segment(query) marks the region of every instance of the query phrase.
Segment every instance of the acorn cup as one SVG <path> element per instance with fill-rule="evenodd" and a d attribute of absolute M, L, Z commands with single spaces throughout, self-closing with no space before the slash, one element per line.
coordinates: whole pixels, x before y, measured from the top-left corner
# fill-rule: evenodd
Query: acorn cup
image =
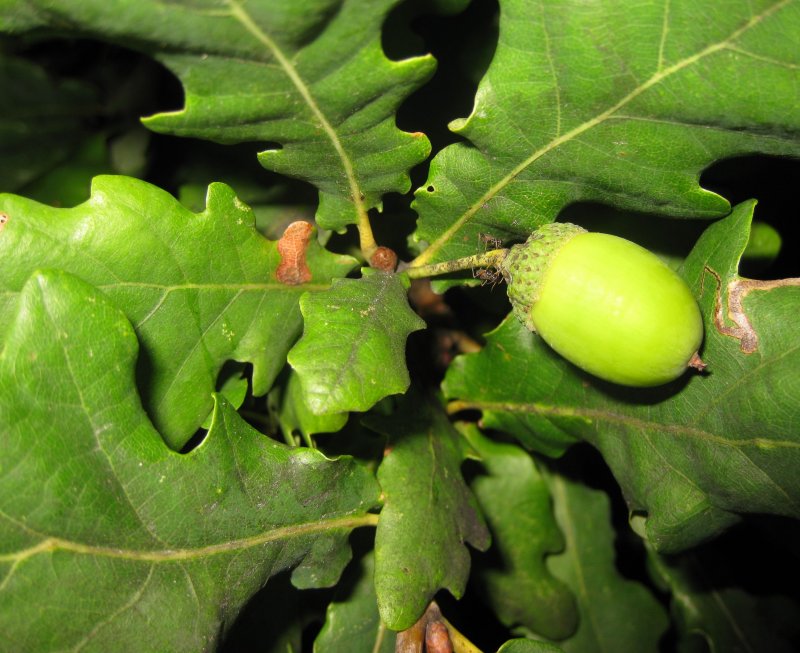
<path fill-rule="evenodd" d="M 554 222 L 539 229 L 523 244 L 514 246 L 495 264 L 508 284 L 508 295 L 515 314 L 527 328 L 539 334 L 550 347 L 581 369 L 604 380 L 627 386 L 646 387 L 668 383 L 683 375 L 689 367 L 705 369 L 697 353 L 703 339 L 703 320 L 698 306 L 686 283 L 653 253 L 627 240 L 607 234 L 591 233 L 576 225 Z"/>

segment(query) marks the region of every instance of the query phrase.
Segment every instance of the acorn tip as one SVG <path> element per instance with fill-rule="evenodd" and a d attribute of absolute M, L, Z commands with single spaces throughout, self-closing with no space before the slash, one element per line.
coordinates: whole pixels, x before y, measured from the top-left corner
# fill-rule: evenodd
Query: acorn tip
<path fill-rule="evenodd" d="M 695 352 L 690 359 L 686 365 L 700 372 L 704 372 L 707 368 L 707 364 L 701 359 L 698 352 Z"/>

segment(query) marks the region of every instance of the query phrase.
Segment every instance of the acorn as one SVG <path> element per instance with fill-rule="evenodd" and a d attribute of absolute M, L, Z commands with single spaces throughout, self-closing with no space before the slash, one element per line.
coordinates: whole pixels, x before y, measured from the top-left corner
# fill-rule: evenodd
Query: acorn
<path fill-rule="evenodd" d="M 689 367 L 704 369 L 698 351 L 703 339 L 703 320 L 697 303 L 686 283 L 654 254 L 630 241 L 612 235 L 590 232 L 574 224 L 554 223 L 537 229 L 524 244 L 514 246 L 497 265 L 508 285 L 508 294 L 515 314 L 526 327 L 540 335 L 545 342 L 563 357 L 590 374 L 617 384 L 639 387 L 657 386 L 678 379 Z"/>

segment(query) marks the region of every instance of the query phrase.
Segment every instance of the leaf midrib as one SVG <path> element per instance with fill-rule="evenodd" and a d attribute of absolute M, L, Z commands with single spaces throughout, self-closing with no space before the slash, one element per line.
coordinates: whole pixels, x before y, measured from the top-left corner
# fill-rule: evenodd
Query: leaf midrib
<path fill-rule="evenodd" d="M 32 556 L 60 551 L 93 556 L 146 562 L 161 563 L 185 561 L 243 550 L 281 540 L 289 539 L 320 532 L 377 525 L 379 518 L 378 514 L 368 513 L 362 515 L 320 520 L 276 528 L 257 535 L 199 547 L 155 550 L 142 550 L 93 545 L 56 537 L 47 537 L 34 546 L 11 553 L 0 554 L 0 563 L 8 563 L 17 564 Z"/>
<path fill-rule="evenodd" d="M 201 291 L 210 291 L 219 290 L 241 292 L 293 291 L 301 294 L 307 291 L 322 291 L 327 290 L 331 287 L 331 283 L 311 283 L 295 285 L 288 285 L 277 282 L 255 283 L 196 283 L 166 284 L 147 282 L 120 281 L 113 283 L 94 285 L 98 289 L 105 292 L 122 288 L 139 288 L 147 290 L 156 290 L 168 294 L 173 292 L 194 290 Z M 21 290 L 5 290 L 0 292 L 0 297 L 15 297 L 20 294 Z"/>
<path fill-rule="evenodd" d="M 345 174 L 353 202 L 360 221 L 366 218 L 367 214 L 353 164 L 334 128 L 317 103 L 309 88 L 290 61 L 270 36 L 259 27 L 238 0 L 227 0 L 232 15 L 244 28 L 248 32 L 270 51 L 284 72 L 317 120 L 330 141 L 340 160 Z"/>
<path fill-rule="evenodd" d="M 583 557 L 581 553 L 583 548 L 579 542 L 580 538 L 574 527 L 576 517 L 574 517 L 570 499 L 567 494 L 566 485 L 562 477 L 552 475 L 549 484 L 554 501 L 563 511 L 563 523 L 559 523 L 566 541 L 566 554 L 572 562 L 572 566 L 575 574 L 575 580 L 578 585 L 577 591 L 583 598 L 583 604 L 587 608 L 584 612 L 588 618 L 589 626 L 592 632 L 592 639 L 602 651 L 606 650 L 604 638 L 599 635 L 602 631 L 597 621 L 596 611 L 591 609 L 592 602 L 590 596 L 590 592 L 586 583 L 586 576 L 584 572 Z"/>
<path fill-rule="evenodd" d="M 497 195 L 519 175 L 536 161 L 555 149 L 603 123 L 646 91 L 672 75 L 710 55 L 728 47 L 735 40 L 750 29 L 791 2 L 793 0 L 781 0 L 761 13 L 752 17 L 741 27 L 733 32 L 726 38 L 710 45 L 692 56 L 687 57 L 668 67 L 658 70 L 646 81 L 634 89 L 612 106 L 569 131 L 553 139 L 530 155 L 492 186 L 475 202 L 446 230 L 428 246 L 425 250 L 409 264 L 414 267 L 427 264 L 440 249 L 452 239 L 455 235 L 483 206 Z"/>
<path fill-rule="evenodd" d="M 562 417 L 613 423 L 648 431 L 664 431 L 674 435 L 681 435 L 735 448 L 752 447 L 766 450 L 782 448 L 789 449 L 800 449 L 800 442 L 785 440 L 776 440 L 760 437 L 737 439 L 727 439 L 699 427 L 653 421 L 605 410 L 559 406 L 534 402 L 506 402 L 471 400 L 458 400 L 450 403 L 447 411 L 451 413 L 468 409 L 538 415 L 544 417 Z"/>

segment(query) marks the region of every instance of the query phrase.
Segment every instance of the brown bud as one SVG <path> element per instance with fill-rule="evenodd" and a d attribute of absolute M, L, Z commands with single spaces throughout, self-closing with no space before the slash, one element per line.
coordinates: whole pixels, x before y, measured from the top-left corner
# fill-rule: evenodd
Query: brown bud
<path fill-rule="evenodd" d="M 396 268 L 398 259 L 396 254 L 392 249 L 381 246 L 376 249 L 370 259 L 370 266 L 385 272 L 394 272 Z"/>
<path fill-rule="evenodd" d="M 427 653 L 453 653 L 453 648 L 447 628 L 441 621 L 433 621 L 428 624 L 426 631 L 426 649 Z"/>

